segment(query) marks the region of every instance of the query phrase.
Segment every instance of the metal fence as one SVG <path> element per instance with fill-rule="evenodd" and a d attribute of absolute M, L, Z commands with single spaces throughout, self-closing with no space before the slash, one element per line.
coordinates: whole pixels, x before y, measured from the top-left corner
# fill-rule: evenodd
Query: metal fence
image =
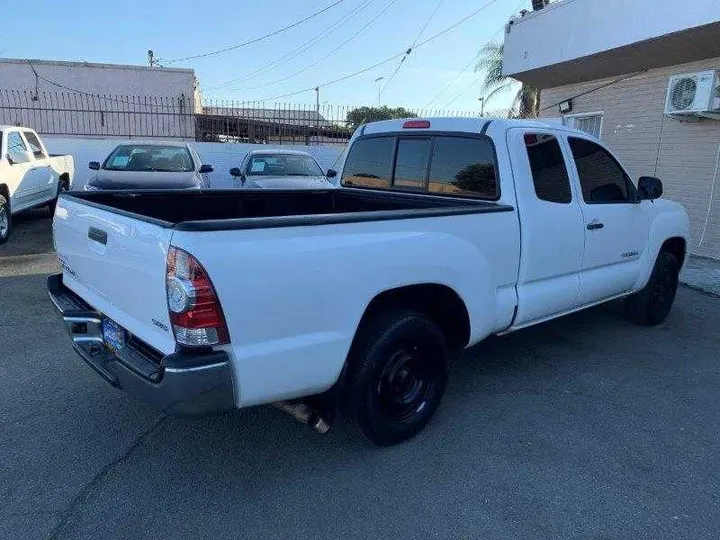
<path fill-rule="evenodd" d="M 356 127 L 362 123 L 375 120 L 373 108 L 336 105 L 309 106 L 296 104 L 274 104 L 268 107 L 265 103 L 212 101 L 201 103 L 188 96 L 141 96 L 92 94 L 72 92 L 40 92 L 0 89 L 0 124 L 21 125 L 32 127 L 41 134 L 86 137 L 141 138 L 174 138 L 207 142 L 233 142 L 275 144 L 345 144 Z M 442 110 L 390 109 L 395 116 L 439 117 L 480 116 L 480 111 Z M 508 116 L 508 110 L 487 112 L 485 116 Z"/>

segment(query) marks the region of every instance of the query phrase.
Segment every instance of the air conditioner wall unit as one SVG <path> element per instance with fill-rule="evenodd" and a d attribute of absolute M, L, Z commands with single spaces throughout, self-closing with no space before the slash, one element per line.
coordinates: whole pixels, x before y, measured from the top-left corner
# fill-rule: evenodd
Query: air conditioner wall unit
<path fill-rule="evenodd" d="M 706 116 L 714 118 L 720 118 L 720 78 L 716 70 L 670 76 L 666 97 L 665 114 L 672 116 Z"/>

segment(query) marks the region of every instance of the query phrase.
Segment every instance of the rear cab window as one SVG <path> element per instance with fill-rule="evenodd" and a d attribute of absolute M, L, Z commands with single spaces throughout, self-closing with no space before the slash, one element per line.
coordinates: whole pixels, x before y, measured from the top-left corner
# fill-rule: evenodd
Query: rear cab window
<path fill-rule="evenodd" d="M 486 200 L 496 200 L 500 197 L 494 149 L 491 140 L 486 136 L 461 133 L 443 134 L 437 133 L 409 134 L 387 133 L 358 139 L 351 146 L 342 174 L 342 184 L 348 187 L 355 187 L 401 191 L 421 192 L 460 197 L 468 197 Z"/>

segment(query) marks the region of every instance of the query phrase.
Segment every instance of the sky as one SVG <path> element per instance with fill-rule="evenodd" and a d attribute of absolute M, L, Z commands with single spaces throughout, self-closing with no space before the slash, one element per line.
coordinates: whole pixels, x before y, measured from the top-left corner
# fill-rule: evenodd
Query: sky
<path fill-rule="evenodd" d="M 475 71 L 476 57 L 481 47 L 489 41 L 502 41 L 504 23 L 521 9 L 529 9 L 530 0 L 343 0 L 310 20 L 266 39 L 219 54 L 184 60 L 178 60 L 231 47 L 286 27 L 333 4 L 338 0 L 215 0 L 210 3 L 185 0 L 131 0 L 99 3 L 95 0 L 33 0 L 33 9 L 5 11 L 0 36 L 0 57 L 147 65 L 147 50 L 151 48 L 163 66 L 193 68 L 206 98 L 214 100 L 261 101 L 268 103 L 315 103 L 314 87 L 319 85 L 321 104 L 376 105 L 401 106 L 417 109 L 448 109 L 471 112 L 479 110 L 482 74 Z M 485 110 L 508 108 L 513 92 L 507 91 L 494 94 Z M 450 31 L 426 43 L 422 43 L 482 7 L 482 11 Z M 395 54 L 400 57 L 339 82 L 333 81 L 381 62 Z M 394 76 L 404 52 L 415 43 L 419 45 L 408 54 Z"/>

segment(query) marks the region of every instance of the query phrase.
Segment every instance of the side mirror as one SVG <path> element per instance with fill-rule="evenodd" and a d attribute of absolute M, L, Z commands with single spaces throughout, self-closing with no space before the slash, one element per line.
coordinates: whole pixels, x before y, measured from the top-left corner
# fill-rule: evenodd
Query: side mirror
<path fill-rule="evenodd" d="M 661 197 L 663 193 L 663 186 L 661 180 L 655 177 L 645 176 L 639 178 L 638 185 L 638 194 L 640 200 L 653 200 Z"/>
<path fill-rule="evenodd" d="M 209 173 L 213 172 L 214 169 L 212 165 L 204 164 L 202 165 L 201 165 L 199 169 L 199 173 L 203 174 L 205 173 Z"/>
<path fill-rule="evenodd" d="M 230 169 L 230 175 L 235 177 L 239 177 L 243 176 L 243 174 L 240 168 L 238 167 L 234 167 Z"/>
<path fill-rule="evenodd" d="M 332 178 L 337 176 L 337 171 L 333 169 L 328 169 L 326 175 L 327 178 Z"/>
<path fill-rule="evenodd" d="M 100 168 L 100 163 L 96 161 L 90 161 L 88 167 L 89 165 L 89 169 L 94 170 L 99 170 Z"/>

